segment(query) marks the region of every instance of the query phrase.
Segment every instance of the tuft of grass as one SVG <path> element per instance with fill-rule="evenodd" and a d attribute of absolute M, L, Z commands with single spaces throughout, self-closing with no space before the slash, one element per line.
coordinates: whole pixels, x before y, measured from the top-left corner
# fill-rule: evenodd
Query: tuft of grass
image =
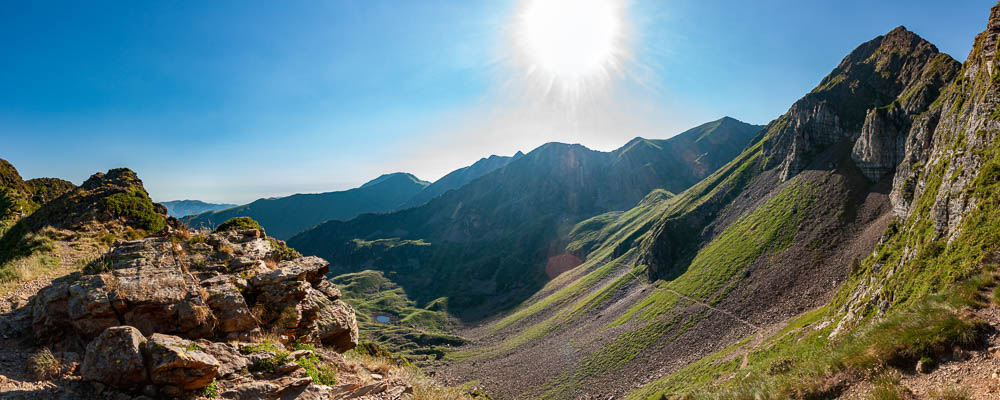
<path fill-rule="evenodd" d="M 295 250 L 287 246 L 287 244 L 283 241 L 277 240 L 271 237 L 266 238 L 271 244 L 273 250 L 277 255 L 278 260 L 283 261 L 288 260 L 292 260 L 297 258 L 302 257 L 302 254 Z"/>
<path fill-rule="evenodd" d="M 245 345 L 240 348 L 240 352 L 243 354 L 250 354 L 260 352 L 269 352 L 276 353 L 284 350 L 280 345 L 273 341 L 265 340 L 266 341 L 257 344 L 249 345 Z"/>
<path fill-rule="evenodd" d="M 315 384 L 331 386 L 337 384 L 337 370 L 335 366 L 321 360 L 319 358 L 314 350 L 313 354 L 307 357 L 302 357 L 294 362 L 302 367 L 307 375 L 310 376 Z"/>
<path fill-rule="evenodd" d="M 970 400 L 973 398 L 971 390 L 966 387 L 960 386 L 953 386 L 942 389 L 933 392 L 931 398 L 939 400 Z"/>
<path fill-rule="evenodd" d="M 26 367 L 30 375 L 39 380 L 49 380 L 58 376 L 61 372 L 63 367 L 61 363 L 47 347 L 44 347 L 29 356 Z"/>
<path fill-rule="evenodd" d="M 895 378 L 887 375 L 882 375 L 874 380 L 872 387 L 866 398 L 868 400 L 905 400 L 904 393 L 905 388 L 903 388 Z"/>
<path fill-rule="evenodd" d="M 218 380 L 213 380 L 209 385 L 203 388 L 201 393 L 203 397 L 210 398 L 217 398 L 219 394 L 218 393 Z"/>
<path fill-rule="evenodd" d="M 215 230 L 215 232 L 235 231 L 252 229 L 263 230 L 263 227 L 256 221 L 249 217 L 242 216 L 244 217 L 237 217 L 229 219 L 218 226 Z"/>
<path fill-rule="evenodd" d="M 458 388 L 445 386 L 422 372 L 419 368 L 412 366 L 399 366 L 391 360 L 380 357 L 376 357 L 354 351 L 345 353 L 349 361 L 357 364 L 366 370 L 374 372 L 406 382 L 413 388 L 412 398 L 427 400 L 458 400 L 491 399 L 488 395 L 469 385 Z"/>

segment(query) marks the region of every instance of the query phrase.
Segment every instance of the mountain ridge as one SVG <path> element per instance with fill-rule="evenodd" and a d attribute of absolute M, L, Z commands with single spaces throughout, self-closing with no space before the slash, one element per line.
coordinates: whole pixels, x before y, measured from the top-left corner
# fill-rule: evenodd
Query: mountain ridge
<path fill-rule="evenodd" d="M 899 29 L 860 45 L 811 92 L 791 106 L 788 112 L 769 124 L 742 153 L 703 180 L 674 196 L 655 198 L 623 213 L 609 214 L 578 224 L 571 245 L 586 255 L 584 263 L 553 282 L 519 308 L 479 332 L 467 349 L 453 354 L 445 373 L 462 377 L 471 364 L 480 378 L 505 381 L 510 370 L 532 364 L 538 371 L 563 371 L 535 375 L 522 387 L 492 387 L 504 397 L 569 398 L 592 394 L 624 395 L 645 380 L 639 371 L 676 369 L 675 359 L 701 359 L 762 327 L 819 305 L 848 277 L 851 260 L 866 257 L 891 219 L 890 181 L 869 179 L 861 167 L 870 153 L 854 151 L 861 140 L 879 148 L 894 149 L 894 130 L 884 129 L 876 116 L 882 106 L 905 123 L 931 105 L 932 95 L 956 74 L 960 65 L 911 32 Z M 588 344 L 578 346 L 573 359 L 537 357 L 570 338 Z M 477 349 L 477 342 L 494 343 Z M 606 388 L 592 393 L 589 388 Z"/>
<path fill-rule="evenodd" d="M 181 218 L 191 215 L 195 215 L 210 211 L 218 211 L 238 206 L 237 204 L 217 203 L 210 203 L 198 200 L 184 199 L 186 200 L 177 200 L 158 202 L 167 208 L 168 214 L 176 218 Z"/>
<path fill-rule="evenodd" d="M 647 149 L 634 157 L 629 151 L 598 152 L 577 144 L 548 143 L 456 190 L 449 191 L 421 206 L 386 214 L 365 214 L 348 221 L 330 221 L 293 237 L 288 242 L 301 251 L 331 260 L 334 273 L 356 272 L 373 265 L 398 273 L 395 278 L 414 297 L 427 301 L 446 295 L 452 296 L 450 307 L 455 310 L 489 301 L 511 302 L 547 278 L 542 267 L 548 258 L 563 253 L 565 236 L 577 221 L 606 211 L 630 207 L 666 180 L 679 187 L 701 171 L 693 167 L 668 173 L 675 164 L 651 161 L 675 150 L 671 145 L 659 150 Z M 757 134 L 757 126 L 722 120 L 725 127 L 742 133 L 742 139 L 748 140 Z M 358 244 L 390 239 L 400 241 L 424 241 L 431 245 L 371 246 Z M 704 125 L 658 143 L 672 144 L 703 135 Z M 411 280 L 401 276 L 414 263 L 435 279 L 428 281 L 409 272 Z M 476 271 L 476 277 L 463 277 L 464 271 Z M 432 290 L 424 285 L 447 285 Z M 717 162 L 711 156 L 705 163 Z"/>
<path fill-rule="evenodd" d="M 258 221 L 270 235 L 283 240 L 310 227 L 331 219 L 348 219 L 365 212 L 387 212 L 399 208 L 403 203 L 428 185 L 411 174 L 405 173 L 392 173 L 383 175 L 357 188 L 343 191 L 309 194 L 296 194 L 279 198 L 259 199 L 248 204 L 213 212 L 204 213 L 183 218 L 183 222 L 195 228 L 204 227 L 211 229 L 229 219 L 241 216 L 246 216 Z"/>

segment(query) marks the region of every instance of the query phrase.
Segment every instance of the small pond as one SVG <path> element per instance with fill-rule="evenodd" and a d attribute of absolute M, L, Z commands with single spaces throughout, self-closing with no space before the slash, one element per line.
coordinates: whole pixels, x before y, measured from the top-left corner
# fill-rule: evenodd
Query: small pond
<path fill-rule="evenodd" d="M 388 323 L 392 320 L 391 319 L 389 316 L 383 315 L 378 315 L 374 318 L 380 323 Z"/>

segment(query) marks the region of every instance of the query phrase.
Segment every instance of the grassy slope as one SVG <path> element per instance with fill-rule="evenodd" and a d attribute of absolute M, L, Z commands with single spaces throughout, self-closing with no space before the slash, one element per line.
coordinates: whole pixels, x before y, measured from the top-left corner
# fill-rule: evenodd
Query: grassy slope
<path fill-rule="evenodd" d="M 342 291 L 344 300 L 354 307 L 363 339 L 375 341 L 384 345 L 392 352 L 416 362 L 438 358 L 444 352 L 439 346 L 464 344 L 464 339 L 448 333 L 454 322 L 447 312 L 447 299 L 441 299 L 419 307 L 416 302 L 410 299 L 405 290 L 388 279 L 379 271 L 366 270 L 360 272 L 341 275 L 331 279 Z M 376 314 L 390 316 L 393 320 L 388 323 L 379 322 L 374 318 Z"/>
<path fill-rule="evenodd" d="M 783 116 L 769 125 L 767 130 L 742 154 L 707 178 L 675 197 L 657 202 L 655 207 L 603 215 L 584 221 L 576 227 L 569 250 L 580 253 L 590 252 L 586 263 L 568 273 L 568 281 L 555 281 L 544 291 L 552 294 L 534 299 L 494 325 L 497 330 L 520 328 L 499 344 L 487 348 L 453 354 L 457 361 L 496 356 L 543 337 L 561 327 L 570 326 L 584 311 L 600 305 L 600 299 L 608 299 L 635 278 L 627 273 L 633 260 L 616 258 L 621 255 L 635 256 L 648 253 L 653 237 L 675 241 L 669 248 L 679 249 L 673 262 L 685 265 L 683 270 L 665 271 L 655 275 L 665 280 L 604 329 L 618 336 L 576 364 L 576 368 L 551 381 L 537 395 L 547 398 L 563 398 L 572 396 L 577 385 L 586 385 L 589 377 L 617 370 L 642 353 L 657 353 L 657 346 L 667 343 L 707 316 L 705 309 L 696 313 L 679 311 L 677 307 L 694 304 L 716 305 L 739 283 L 747 266 L 756 262 L 766 268 L 772 258 L 779 258 L 805 223 L 805 218 L 830 218 L 821 210 L 811 214 L 807 211 L 814 205 L 825 182 L 796 178 L 775 190 L 769 199 L 746 210 L 709 242 L 694 250 L 688 262 L 683 259 L 695 236 L 702 234 L 699 228 L 713 220 L 721 208 L 743 192 L 753 180 L 780 160 L 770 160 L 762 146 L 776 135 L 787 133 L 791 117 Z M 809 95 L 824 98 L 840 94 L 841 86 L 831 80 Z M 645 221 L 633 230 L 613 225 L 624 216 L 637 213 L 646 215 L 637 219 Z M 710 364 L 725 357 L 725 353 L 708 358 Z M 672 228 L 668 233 L 654 231 L 664 225 Z M 722 375 L 715 373 L 701 382 L 711 381 Z M 640 261 L 635 271 L 646 269 Z M 690 368 L 705 368 L 701 362 Z M 827 91 L 839 91 L 827 96 Z"/>
<path fill-rule="evenodd" d="M 975 115 L 971 102 L 984 99 L 983 94 L 995 90 L 997 80 L 981 72 L 976 77 L 959 80 L 947 90 L 931 112 L 940 112 L 949 129 L 937 129 L 935 140 L 947 155 L 921 167 L 920 180 L 924 184 L 914 200 L 911 215 L 892 224 L 874 253 L 854 267 L 850 277 L 828 306 L 796 317 L 781 331 L 755 346 L 737 344 L 650 384 L 632 394 L 630 398 L 658 399 L 667 394 L 700 393 L 697 397 L 714 398 L 732 398 L 749 394 L 763 398 L 824 393 L 835 375 L 864 375 L 866 371 L 902 365 L 911 367 L 919 357 L 934 357 L 956 345 L 967 345 L 974 341 L 978 323 L 962 318 L 960 311 L 981 301 L 975 294 L 978 287 L 990 284 L 995 267 L 984 260 L 1000 248 L 1000 131 L 969 126 L 969 116 Z M 956 237 L 950 241 L 940 236 L 933 227 L 933 205 L 943 182 L 956 179 L 963 174 L 975 177 L 964 190 L 976 204 L 963 217 Z M 983 166 L 977 171 L 958 171 L 950 166 L 952 157 L 969 156 Z M 726 356 L 738 350 L 747 353 L 747 366 L 742 368 L 739 361 Z M 981 49 L 976 47 L 968 60 L 976 60 Z M 974 146 L 967 142 L 972 134 L 979 138 Z M 986 126 L 998 126 L 995 120 L 985 122 Z M 839 325 L 844 329 L 834 334 Z"/>
<path fill-rule="evenodd" d="M 95 174 L 81 187 L 65 192 L 65 181 L 56 180 L 36 181 L 37 198 L 41 199 L 63 191 L 59 197 L 40 205 L 32 203 L 28 213 L 0 233 L 0 283 L 5 291 L 23 281 L 65 273 L 82 267 L 117 238 L 138 238 L 162 230 L 167 224 L 167 217 L 151 200 L 134 172 L 118 168 L 105 174 Z"/>
<path fill-rule="evenodd" d="M 542 268 L 549 258 L 565 248 L 568 233 L 576 222 L 612 210 L 629 208 L 657 187 L 686 187 L 688 176 L 704 176 L 692 167 L 713 168 L 719 164 L 716 158 L 731 157 L 735 152 L 715 154 L 715 134 L 727 135 L 726 149 L 755 136 L 758 127 L 727 119 L 693 129 L 679 137 L 662 141 L 637 139 L 612 153 L 595 152 L 578 145 L 548 144 L 461 188 L 447 193 L 422 206 L 385 215 L 365 215 L 350 221 L 325 223 L 290 240 L 292 245 L 303 252 L 329 258 L 338 271 L 347 272 L 368 269 L 398 272 L 390 278 L 405 287 L 412 298 L 426 302 L 441 296 L 449 297 L 454 312 L 471 311 L 461 317 L 474 319 L 521 302 L 541 288 L 548 279 Z M 419 249 L 406 246 L 358 248 L 356 239 L 422 240 L 430 246 Z M 674 160 L 675 152 L 687 156 L 696 153 L 704 157 L 700 163 L 673 168 L 662 160 Z M 570 252 L 581 256 L 602 239 L 599 232 L 593 232 L 590 239 L 579 239 Z"/>

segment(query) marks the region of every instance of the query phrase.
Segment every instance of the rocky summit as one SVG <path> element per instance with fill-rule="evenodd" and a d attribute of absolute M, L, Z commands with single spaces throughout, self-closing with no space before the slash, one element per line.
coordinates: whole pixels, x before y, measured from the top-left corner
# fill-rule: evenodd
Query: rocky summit
<path fill-rule="evenodd" d="M 332 398 L 332 388 L 318 386 L 295 359 L 307 356 L 319 364 L 321 355 L 311 344 L 342 353 L 358 345 L 358 330 L 353 309 L 341 300 L 339 290 L 323 278 L 330 265 L 317 257 L 291 257 L 260 230 L 241 230 L 186 237 L 175 235 L 116 242 L 110 251 L 88 265 L 83 271 L 60 278 L 40 291 L 22 311 L 22 325 L 11 327 L 29 330 L 34 341 L 66 356 L 82 360 L 78 371 L 84 379 L 100 384 L 100 388 L 134 394 L 174 396 L 211 386 L 226 398 L 254 398 L 277 395 L 293 389 L 295 393 L 310 393 L 317 398 Z M 285 346 L 309 347 L 311 352 L 291 355 L 284 351 Z"/>

